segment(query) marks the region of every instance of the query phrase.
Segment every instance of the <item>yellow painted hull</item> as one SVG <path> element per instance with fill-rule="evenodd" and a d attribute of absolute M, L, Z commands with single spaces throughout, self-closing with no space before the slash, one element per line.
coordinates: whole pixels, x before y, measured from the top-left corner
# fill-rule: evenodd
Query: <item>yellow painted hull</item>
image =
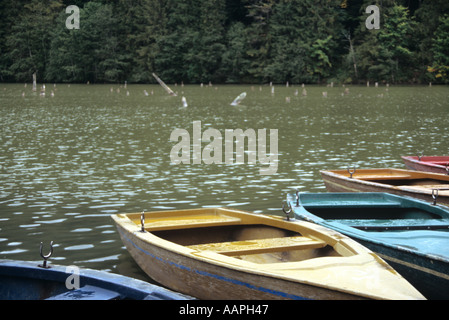
<path fill-rule="evenodd" d="M 433 202 L 432 191 L 438 204 L 449 206 L 449 175 L 416 171 L 412 170 L 394 169 L 357 169 L 352 175 L 346 170 L 332 170 L 320 171 L 328 192 L 385 192 L 405 196 L 409 196 L 429 202 Z"/>
<path fill-rule="evenodd" d="M 317 225 L 298 221 L 288 222 L 278 217 L 257 215 L 240 211 L 214 208 L 206 209 L 155 212 L 145 213 L 144 222 L 145 232 L 141 231 L 141 214 L 120 214 L 112 216 L 125 246 L 140 267 L 154 280 L 171 289 L 202 299 L 351 299 L 424 299 L 424 297 L 386 263 L 369 250 L 343 235 Z"/>

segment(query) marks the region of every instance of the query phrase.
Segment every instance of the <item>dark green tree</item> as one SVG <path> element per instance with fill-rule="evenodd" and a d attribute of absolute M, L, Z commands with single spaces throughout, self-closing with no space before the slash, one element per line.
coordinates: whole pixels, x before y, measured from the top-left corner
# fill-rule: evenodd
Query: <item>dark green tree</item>
<path fill-rule="evenodd" d="M 247 34 L 245 26 L 242 22 L 235 22 L 230 26 L 226 36 L 226 49 L 222 54 L 222 63 L 220 73 L 225 76 L 225 81 L 229 83 L 243 83 L 252 81 L 252 77 L 250 76 L 248 71 L 251 63 L 250 59 L 247 53 L 249 49 L 248 47 Z"/>
<path fill-rule="evenodd" d="M 225 28 L 224 30 L 225 16 L 225 7 L 223 1 L 217 0 L 169 0 L 167 14 L 170 17 L 167 23 L 167 33 L 161 36 L 157 41 L 158 49 L 158 54 L 155 58 L 155 70 L 167 81 L 192 83 L 207 82 L 217 80 L 217 73 L 220 68 L 221 60 L 221 56 L 225 48 L 224 44 Z"/>
<path fill-rule="evenodd" d="M 431 51 L 433 55 L 433 62 L 431 66 L 429 66 L 428 71 L 432 73 L 437 81 L 445 83 L 449 83 L 449 15 L 444 15 L 439 18 L 439 26 L 437 29 L 433 38 Z"/>
<path fill-rule="evenodd" d="M 12 28 L 17 22 L 19 17 L 23 12 L 24 4 L 29 1 L 21 0 L 16 1 L 0 1 L 0 81 L 15 81 L 16 79 L 10 69 L 11 64 L 13 63 L 14 57 L 12 57 L 10 53 L 11 49 L 7 44 L 7 40 L 12 33 Z"/>
<path fill-rule="evenodd" d="M 382 81 L 394 83 L 399 82 L 403 82 L 410 78 L 413 71 L 413 57 L 411 49 L 413 45 L 412 33 L 413 29 L 413 22 L 406 7 L 395 4 L 395 1 L 383 1 L 381 5 L 377 4 L 380 9 L 380 29 L 366 29 L 365 22 L 368 15 L 363 15 L 361 21 L 359 31 L 356 30 L 356 44 L 355 48 L 356 52 L 358 70 L 361 78 L 370 81 Z"/>
<path fill-rule="evenodd" d="M 246 29 L 246 38 L 248 42 L 248 47 L 247 54 L 250 60 L 248 71 L 254 82 L 264 82 L 269 80 L 265 71 L 268 64 L 271 46 L 271 35 L 269 31 L 270 24 L 270 20 L 275 2 L 275 0 L 246 0 L 246 6 L 251 23 Z"/>
<path fill-rule="evenodd" d="M 138 0 L 134 1 L 124 0 L 120 0 L 116 7 L 115 14 L 120 21 L 118 33 L 121 37 L 121 41 L 130 57 L 129 80 L 132 82 L 153 82 L 152 72 L 156 72 L 155 64 L 156 58 L 160 51 L 158 41 L 167 34 L 167 25 L 168 17 L 166 12 L 168 0 Z"/>
<path fill-rule="evenodd" d="M 43 1 L 33 0 L 24 5 L 15 23 L 11 26 L 11 31 L 6 37 L 6 46 L 8 59 L 10 62 L 8 69 L 9 74 L 17 81 L 31 81 L 33 72 L 37 74 L 38 78 L 43 79 L 50 56 L 50 51 L 51 35 L 54 25 L 55 18 L 60 12 L 62 5 L 61 0 L 47 0 Z"/>
<path fill-rule="evenodd" d="M 434 51 L 431 49 L 433 45 L 433 41 L 440 22 L 440 17 L 445 14 L 449 14 L 449 2 L 445 0 L 423 0 L 419 7 L 415 12 L 414 16 L 417 23 L 414 26 L 413 34 L 417 44 L 414 50 L 414 54 L 418 71 L 418 76 L 421 81 L 435 81 L 434 74 L 428 72 L 428 67 L 434 63 Z"/>
<path fill-rule="evenodd" d="M 39 81 L 78 82 L 155 82 L 151 74 L 155 72 L 166 82 L 198 83 L 203 82 L 260 83 L 264 82 L 321 83 L 328 81 L 360 82 L 364 81 L 407 82 L 447 81 L 447 16 L 449 12 L 449 2 L 444 0 L 179 0 L 19 0 L 0 2 L 0 81 L 30 81 L 33 73 L 37 73 Z M 65 8 L 69 5 L 77 5 L 81 10 L 81 30 L 65 28 Z M 378 30 L 367 30 L 365 7 L 375 4 L 380 8 L 382 27 Z"/>
<path fill-rule="evenodd" d="M 266 69 L 266 74 L 275 82 L 321 82 L 332 74 L 333 66 L 338 60 L 338 54 L 337 49 L 341 40 L 342 25 L 339 17 L 340 1 L 326 0 L 315 1 L 281 0 L 274 8 L 270 23 L 271 55 L 270 63 Z"/>
<path fill-rule="evenodd" d="M 126 80 L 126 69 L 128 68 L 129 58 L 127 54 L 120 48 L 117 33 L 117 28 L 118 22 L 113 13 L 112 5 L 95 2 L 89 2 L 80 11 L 80 29 L 67 29 L 65 25 L 65 19 L 67 16 L 64 12 L 59 16 L 58 23 L 53 34 L 53 39 L 51 43 L 51 61 L 47 71 L 47 79 L 50 81 L 66 81 L 83 82 L 88 81 L 92 83 L 99 82 L 116 82 Z"/>

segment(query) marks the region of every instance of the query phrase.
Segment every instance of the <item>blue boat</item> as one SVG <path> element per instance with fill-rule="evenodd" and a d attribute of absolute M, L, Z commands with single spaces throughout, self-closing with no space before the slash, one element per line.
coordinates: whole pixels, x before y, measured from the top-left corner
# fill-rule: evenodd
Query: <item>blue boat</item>
<path fill-rule="evenodd" d="M 188 300 L 192 298 L 140 280 L 116 274 L 89 269 L 80 269 L 73 273 L 73 266 L 68 267 L 53 265 L 41 265 L 37 262 L 6 260 L 0 259 L 0 300 Z M 69 289 L 67 289 L 79 281 L 79 286 Z M 77 280 L 72 282 L 70 277 L 79 276 Z"/>
<path fill-rule="evenodd" d="M 327 227 L 351 237 L 380 256 L 407 280 L 428 299 L 449 299 L 449 208 L 444 206 L 432 205 L 417 199 L 385 193 L 298 193 L 287 195 L 287 202 L 292 211 L 283 211 L 287 213 L 293 212 L 295 218 L 312 222 Z"/>

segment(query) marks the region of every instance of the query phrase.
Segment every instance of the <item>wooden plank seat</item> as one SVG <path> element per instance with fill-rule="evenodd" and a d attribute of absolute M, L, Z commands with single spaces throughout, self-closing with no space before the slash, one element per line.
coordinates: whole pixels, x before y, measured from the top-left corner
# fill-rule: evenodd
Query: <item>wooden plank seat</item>
<path fill-rule="evenodd" d="M 144 226 L 145 230 L 150 231 L 170 230 L 181 229 L 203 227 L 234 225 L 241 223 L 241 219 L 235 217 L 220 215 L 208 215 L 202 214 L 202 215 L 174 216 L 174 217 L 159 219 L 161 218 L 149 218 L 145 220 Z"/>
<path fill-rule="evenodd" d="M 353 178 L 361 180 L 365 180 L 369 181 L 370 180 L 389 180 L 393 179 L 397 180 L 406 179 L 412 179 L 411 175 L 405 174 L 360 174 L 354 173 Z"/>
<path fill-rule="evenodd" d="M 318 249 L 326 246 L 326 242 L 301 236 L 295 236 L 293 237 L 272 238 L 227 242 L 211 243 L 187 246 L 188 248 L 201 251 L 211 251 L 230 256 L 245 255 L 254 254 L 275 252 L 305 249 Z"/>

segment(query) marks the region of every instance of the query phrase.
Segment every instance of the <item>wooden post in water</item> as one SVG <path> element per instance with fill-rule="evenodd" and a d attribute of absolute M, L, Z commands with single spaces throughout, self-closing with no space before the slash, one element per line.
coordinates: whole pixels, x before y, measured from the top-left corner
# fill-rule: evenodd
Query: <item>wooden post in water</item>
<path fill-rule="evenodd" d="M 167 92 L 169 94 L 173 96 L 177 96 L 177 94 L 170 89 L 155 73 L 152 73 L 153 76 L 158 82 Z"/>
<path fill-rule="evenodd" d="M 37 91 L 36 76 L 36 72 L 34 72 L 33 75 L 33 86 L 32 91 L 35 92 Z"/>

